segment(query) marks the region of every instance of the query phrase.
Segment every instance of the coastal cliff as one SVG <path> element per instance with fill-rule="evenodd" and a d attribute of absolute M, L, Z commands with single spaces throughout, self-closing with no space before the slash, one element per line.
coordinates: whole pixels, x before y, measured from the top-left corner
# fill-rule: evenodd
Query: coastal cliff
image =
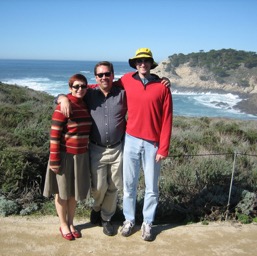
<path fill-rule="evenodd" d="M 227 78 L 222 81 L 216 79 L 212 72 L 203 67 L 191 67 L 189 63 L 182 64 L 177 67 L 173 67 L 170 59 L 163 61 L 152 72 L 156 74 L 161 77 L 165 77 L 169 78 L 172 84 L 179 88 L 191 88 L 209 90 L 221 90 L 229 92 L 250 93 L 257 93 L 257 67 L 250 69 L 240 66 L 237 70 L 233 70 L 229 71 L 229 78 Z M 241 84 L 243 80 L 244 84 Z"/>
<path fill-rule="evenodd" d="M 216 51 L 214 50 L 207 52 L 192 53 L 187 55 L 181 54 L 175 54 L 160 63 L 152 72 L 160 77 L 166 77 L 170 79 L 173 90 L 210 91 L 217 91 L 223 93 L 233 93 L 240 94 L 244 100 L 238 104 L 238 108 L 249 113 L 256 115 L 257 113 L 257 54 L 253 52 L 238 51 L 231 49 L 224 49 Z"/>
<path fill-rule="evenodd" d="M 153 70 L 153 72 L 161 77 L 165 76 L 169 78 L 172 84 L 177 87 L 192 88 L 200 89 L 220 90 L 232 92 L 247 93 L 257 93 L 257 54 L 253 52 L 238 51 L 231 49 L 223 49 L 221 50 L 212 50 L 208 52 L 201 51 L 198 53 L 192 53 L 185 55 L 181 53 L 172 55 L 165 60 L 159 63 L 158 67 Z"/>

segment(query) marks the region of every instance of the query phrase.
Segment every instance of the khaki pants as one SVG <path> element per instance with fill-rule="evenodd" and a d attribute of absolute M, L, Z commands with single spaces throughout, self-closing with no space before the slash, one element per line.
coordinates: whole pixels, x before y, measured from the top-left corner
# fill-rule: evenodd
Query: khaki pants
<path fill-rule="evenodd" d="M 110 221 L 116 210 L 117 202 L 118 190 L 122 190 L 122 169 L 123 143 L 114 148 L 104 148 L 90 143 L 89 147 L 90 153 L 91 177 L 91 188 L 92 196 L 94 200 L 93 209 L 96 211 L 101 211 L 101 216 L 104 221 Z"/>

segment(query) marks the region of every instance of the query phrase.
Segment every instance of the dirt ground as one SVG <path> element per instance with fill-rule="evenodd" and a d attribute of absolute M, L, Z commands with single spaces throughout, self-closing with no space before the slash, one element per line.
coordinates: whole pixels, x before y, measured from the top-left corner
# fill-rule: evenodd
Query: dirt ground
<path fill-rule="evenodd" d="M 226 222 L 215 222 L 208 225 L 202 225 L 201 223 L 186 225 L 159 225 L 153 227 L 155 237 L 154 241 L 150 242 L 143 241 L 141 238 L 140 226 L 136 226 L 135 232 L 131 236 L 126 238 L 121 236 L 119 231 L 122 223 L 115 223 L 115 227 L 117 232 L 114 237 L 109 237 L 103 234 L 101 227 L 91 225 L 88 220 L 76 219 L 75 223 L 82 234 L 82 238 L 71 241 L 64 240 L 61 236 L 59 232 L 58 218 L 53 216 L 41 217 L 0 217 L 0 256 L 15 256 L 24 255 L 28 256 L 37 255 L 59 255 L 71 256 L 90 255 L 94 256 L 135 255 L 161 256 L 172 255 L 180 256 L 183 255 L 195 256 L 208 255 L 223 255 L 227 256 L 232 255 L 249 256 L 257 255 L 257 224 L 242 225 L 238 223 Z"/>

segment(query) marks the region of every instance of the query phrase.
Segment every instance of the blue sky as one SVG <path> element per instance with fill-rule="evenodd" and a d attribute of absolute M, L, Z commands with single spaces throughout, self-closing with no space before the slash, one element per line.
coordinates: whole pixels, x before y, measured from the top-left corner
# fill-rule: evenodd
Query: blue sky
<path fill-rule="evenodd" d="M 0 19 L 0 59 L 47 59 L 70 60 L 93 60 L 126 61 L 134 55 L 137 48 L 146 47 L 150 48 L 157 62 L 164 60 L 169 56 L 176 53 L 182 53 L 187 54 L 193 52 L 216 50 L 227 48 L 257 52 L 257 0 L 117 0 L 0 0 L 0 7 L 1 12 Z"/>

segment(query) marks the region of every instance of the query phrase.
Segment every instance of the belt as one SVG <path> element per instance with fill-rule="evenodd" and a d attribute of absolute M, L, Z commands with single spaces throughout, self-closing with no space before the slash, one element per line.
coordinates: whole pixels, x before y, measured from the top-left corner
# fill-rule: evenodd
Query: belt
<path fill-rule="evenodd" d="M 107 148 L 114 148 L 122 143 L 122 140 L 121 140 L 114 144 L 108 145 L 103 145 L 91 140 L 90 139 L 90 143 L 91 143 L 100 147 Z"/>

